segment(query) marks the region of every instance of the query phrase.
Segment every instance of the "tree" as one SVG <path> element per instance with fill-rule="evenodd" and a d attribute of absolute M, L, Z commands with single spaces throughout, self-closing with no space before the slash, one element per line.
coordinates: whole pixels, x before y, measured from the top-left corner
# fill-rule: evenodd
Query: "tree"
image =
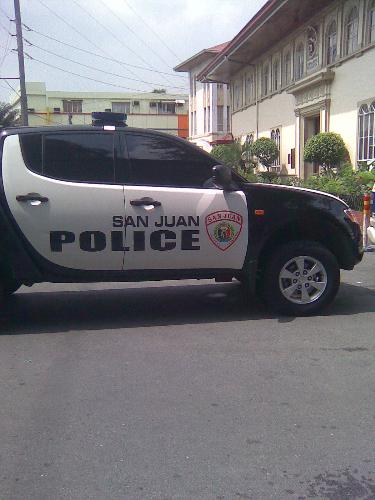
<path fill-rule="evenodd" d="M 251 146 L 251 150 L 252 154 L 258 158 L 260 163 L 269 170 L 273 162 L 277 159 L 279 155 L 279 151 L 277 145 L 273 140 L 269 138 L 261 137 L 254 142 Z"/>
<path fill-rule="evenodd" d="M 347 150 L 344 142 L 342 138 L 339 134 L 331 132 L 322 132 L 310 138 L 305 145 L 304 154 L 304 160 L 310 162 L 316 162 L 322 167 L 325 173 L 331 172 L 332 168 L 339 167 L 340 163 L 346 158 Z"/>
<path fill-rule="evenodd" d="M 211 154 L 221 162 L 231 167 L 237 171 L 246 171 L 251 163 L 245 159 L 244 153 L 249 150 L 250 146 L 246 143 L 242 145 L 239 141 L 232 142 L 234 143 L 217 145 L 212 148 Z"/>
<path fill-rule="evenodd" d="M 19 124 L 19 117 L 18 110 L 15 110 L 11 104 L 0 102 L 0 129 L 3 128 L 15 126 Z"/>

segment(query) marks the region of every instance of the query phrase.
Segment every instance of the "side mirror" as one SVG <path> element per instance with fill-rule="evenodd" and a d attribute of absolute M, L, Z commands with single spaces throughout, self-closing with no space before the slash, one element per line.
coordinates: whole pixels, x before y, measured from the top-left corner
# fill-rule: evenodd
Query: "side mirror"
<path fill-rule="evenodd" d="M 218 164 L 220 165 L 215 165 L 212 169 L 212 174 L 213 172 L 212 179 L 214 184 L 218 186 L 224 190 L 233 190 L 232 174 L 232 170 L 225 165 Z"/>

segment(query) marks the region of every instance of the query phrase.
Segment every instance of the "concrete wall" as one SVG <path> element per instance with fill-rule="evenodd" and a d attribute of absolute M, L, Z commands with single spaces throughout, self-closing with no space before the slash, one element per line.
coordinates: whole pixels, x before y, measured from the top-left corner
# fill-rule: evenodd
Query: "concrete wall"
<path fill-rule="evenodd" d="M 294 111 L 295 105 L 295 98 L 291 95 L 284 92 L 273 96 L 259 102 L 258 121 L 257 127 L 257 107 L 255 103 L 251 105 L 243 111 L 238 111 L 232 115 L 232 121 L 233 133 L 236 138 L 241 138 L 243 142 L 247 135 L 253 134 L 254 140 L 258 137 L 264 137 L 271 138 L 271 130 L 279 129 L 281 134 L 280 153 L 281 165 L 284 171 L 288 168 L 288 155 L 295 146 L 295 115 Z M 290 168 L 290 173 L 294 173 Z"/>
<path fill-rule="evenodd" d="M 362 102 L 375 101 L 375 50 L 365 52 L 361 57 L 353 58 L 335 69 L 335 78 L 331 84 L 330 130 L 341 134 L 348 148 L 352 163 L 356 163 L 357 155 L 358 117 L 358 110 Z"/>

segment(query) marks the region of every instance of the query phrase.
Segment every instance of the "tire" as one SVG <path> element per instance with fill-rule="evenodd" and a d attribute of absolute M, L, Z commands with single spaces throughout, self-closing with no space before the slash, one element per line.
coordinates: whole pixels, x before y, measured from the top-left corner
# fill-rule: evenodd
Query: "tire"
<path fill-rule="evenodd" d="M 265 264 L 260 283 L 262 297 L 271 309 L 282 314 L 296 316 L 305 316 L 315 314 L 332 302 L 336 295 L 340 284 L 340 269 L 335 257 L 327 248 L 316 242 L 303 240 L 289 243 L 276 248 Z"/>

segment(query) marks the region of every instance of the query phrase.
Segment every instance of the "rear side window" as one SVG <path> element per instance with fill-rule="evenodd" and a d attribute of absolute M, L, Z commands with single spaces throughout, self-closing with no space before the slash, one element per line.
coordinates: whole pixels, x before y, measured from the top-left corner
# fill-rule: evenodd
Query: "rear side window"
<path fill-rule="evenodd" d="M 19 137 L 24 161 L 28 169 L 37 173 L 42 174 L 43 167 L 42 162 L 42 134 L 21 134 Z"/>
<path fill-rule="evenodd" d="M 27 168 L 42 175 L 61 180 L 76 182 L 101 183 L 114 183 L 114 135 L 109 133 L 70 133 L 59 134 L 20 134 L 20 141 L 24 160 Z"/>
<path fill-rule="evenodd" d="M 205 182 L 212 176 L 212 168 L 216 162 L 208 156 L 188 146 L 161 136 L 150 136 L 134 134 L 126 134 L 127 147 L 131 166 L 128 182 L 129 184 L 138 185 L 177 187 L 186 187 L 199 188 L 203 187 Z"/>
<path fill-rule="evenodd" d="M 56 179 L 79 182 L 106 183 L 114 183 L 114 136 L 111 134 L 95 134 L 91 133 L 85 134 L 78 134 L 45 134 L 44 139 L 43 174 Z"/>

